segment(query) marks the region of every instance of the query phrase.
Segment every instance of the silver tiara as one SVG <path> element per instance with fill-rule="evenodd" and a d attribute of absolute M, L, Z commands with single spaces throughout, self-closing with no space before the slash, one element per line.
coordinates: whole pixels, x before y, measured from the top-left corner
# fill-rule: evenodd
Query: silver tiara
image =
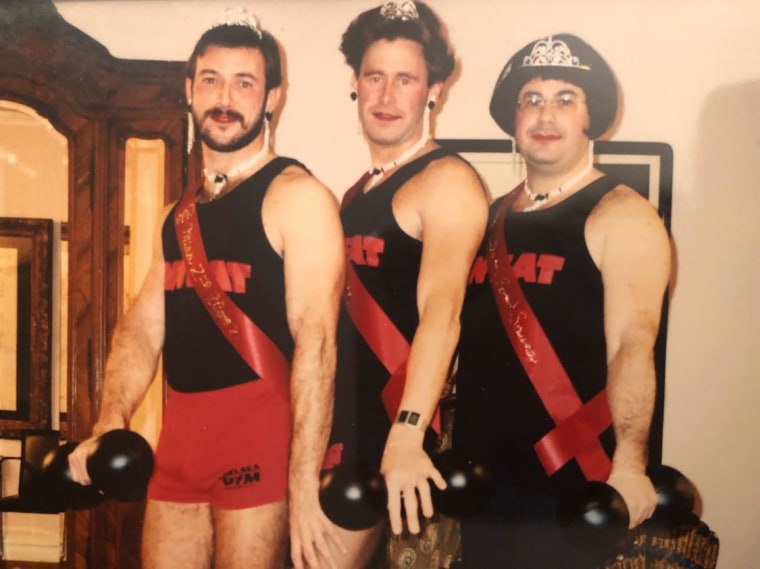
<path fill-rule="evenodd" d="M 383 18 L 390 20 L 394 20 L 398 19 L 404 21 L 419 19 L 419 15 L 415 3 L 410 0 L 406 0 L 401 2 L 389 1 L 384 4 L 381 8 L 380 13 Z"/>
<path fill-rule="evenodd" d="M 215 25 L 218 26 L 226 25 L 231 26 L 235 25 L 240 26 L 245 26 L 251 28 L 258 36 L 261 40 L 262 34 L 258 18 L 244 7 L 240 6 L 226 8 L 222 16 Z"/>
<path fill-rule="evenodd" d="M 530 54 L 524 57 L 523 63 L 523 67 L 557 66 L 562 67 L 570 67 L 584 69 L 589 69 L 589 66 L 581 65 L 579 57 L 573 55 L 567 44 L 561 40 L 556 40 L 551 36 L 536 42 L 533 47 Z"/>

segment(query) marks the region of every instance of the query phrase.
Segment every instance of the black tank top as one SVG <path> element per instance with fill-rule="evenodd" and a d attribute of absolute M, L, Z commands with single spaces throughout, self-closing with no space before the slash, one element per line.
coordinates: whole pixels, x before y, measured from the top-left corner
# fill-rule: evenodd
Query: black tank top
<path fill-rule="evenodd" d="M 279 157 L 271 161 L 229 193 L 210 203 L 197 204 L 198 219 L 211 272 L 217 283 L 233 301 L 277 346 L 289 361 L 292 357 L 293 341 L 287 325 L 283 265 L 281 257 L 272 248 L 264 232 L 262 216 L 262 204 L 271 181 L 288 166 L 293 165 L 306 169 L 295 160 Z M 259 379 L 258 375 L 250 368 L 219 330 L 193 288 L 186 281 L 181 252 L 178 246 L 174 224 L 174 207 L 162 228 L 163 253 L 166 264 L 165 295 L 166 335 L 164 349 L 164 366 L 169 387 L 179 392 L 198 392 L 223 388 Z"/>
<path fill-rule="evenodd" d="M 393 197 L 402 186 L 432 162 L 447 156 L 457 156 L 449 150 L 438 148 L 402 166 L 388 178 L 365 194 L 359 190 L 341 212 L 346 248 L 347 259 L 368 291 L 407 341 L 411 343 L 419 322 L 416 291 L 422 252 L 422 242 L 408 235 L 398 225 L 392 211 Z M 380 394 L 390 378 L 390 374 L 372 351 L 354 325 L 342 302 L 338 326 L 338 360 L 336 376 L 336 404 L 334 437 L 342 441 L 362 440 L 362 448 L 358 449 L 362 461 L 378 466 L 390 424 Z"/>
<path fill-rule="evenodd" d="M 602 197 L 617 185 L 617 181 L 603 176 L 557 205 L 532 212 L 506 212 L 504 224 L 504 231 L 514 273 L 530 305 L 583 402 L 587 401 L 605 387 L 607 370 L 601 274 L 587 250 L 584 233 L 587 218 Z M 494 468 L 497 480 L 502 484 L 533 485 L 554 485 L 575 484 L 585 479 L 575 461 L 571 459 L 549 482 L 532 446 L 555 426 L 527 377 L 504 329 L 488 278 L 484 243 L 473 265 L 463 308 L 458 370 L 454 444 L 486 459 Z M 614 446 L 613 432 L 609 427 L 600 439 L 610 456 Z M 499 205 L 498 201 L 491 206 L 491 222 Z"/>

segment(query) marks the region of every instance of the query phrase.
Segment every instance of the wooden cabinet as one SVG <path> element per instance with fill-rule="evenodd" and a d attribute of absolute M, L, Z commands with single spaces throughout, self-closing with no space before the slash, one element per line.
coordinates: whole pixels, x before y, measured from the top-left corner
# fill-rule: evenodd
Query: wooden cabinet
<path fill-rule="evenodd" d="M 104 364 L 110 335 L 122 310 L 123 284 L 125 144 L 128 138 L 161 139 L 165 145 L 165 202 L 178 198 L 190 174 L 197 171 L 198 155 L 183 152 L 187 110 L 184 95 L 184 63 L 122 60 L 112 57 L 104 47 L 62 19 L 50 0 L 4 0 L 0 5 L 0 98 L 32 107 L 68 139 L 69 153 L 68 222 L 68 344 L 67 363 L 68 413 L 60 431 L 69 440 L 80 440 L 89 435 L 100 399 Z M 127 505 L 109 503 L 89 511 L 66 514 L 67 568 L 95 569 L 139 567 L 139 547 L 143 504 Z"/>

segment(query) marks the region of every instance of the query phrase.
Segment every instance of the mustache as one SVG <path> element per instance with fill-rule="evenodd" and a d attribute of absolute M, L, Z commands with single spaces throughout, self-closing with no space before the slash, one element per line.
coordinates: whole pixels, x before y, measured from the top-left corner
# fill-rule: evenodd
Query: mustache
<path fill-rule="evenodd" d="M 222 117 L 229 118 L 236 120 L 243 123 L 244 117 L 240 114 L 236 112 L 236 111 L 218 108 L 213 108 L 205 113 L 205 117 L 218 118 Z"/>

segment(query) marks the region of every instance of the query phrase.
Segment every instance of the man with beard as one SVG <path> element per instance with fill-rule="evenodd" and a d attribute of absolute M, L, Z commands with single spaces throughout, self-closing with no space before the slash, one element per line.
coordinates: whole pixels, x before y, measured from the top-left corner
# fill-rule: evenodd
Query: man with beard
<path fill-rule="evenodd" d="M 318 504 L 318 478 L 331 424 L 336 324 L 343 272 L 342 238 L 335 197 L 296 160 L 275 156 L 269 145 L 269 120 L 281 98 L 281 68 L 277 42 L 245 11 L 233 14 L 201 36 L 189 61 L 185 89 L 195 129 L 201 141 L 204 167 L 202 187 L 189 189 L 179 203 L 168 207 L 157 232 L 154 260 L 137 299 L 116 327 L 106 368 L 101 409 L 90 439 L 69 456 L 73 476 L 84 485 L 90 482 L 85 463 L 96 437 L 112 429 L 125 428 L 155 374 L 161 353 L 169 392 L 156 454 L 156 468 L 149 487 L 143 538 L 143 566 L 147 568 L 269 568 L 285 566 L 288 528 L 294 565 L 317 567 L 317 550 L 331 563 L 325 540 L 338 537 Z"/>
<path fill-rule="evenodd" d="M 490 464 L 498 487 L 487 509 L 479 517 L 462 520 L 463 567 L 478 569 L 513 567 L 524 569 L 588 569 L 596 566 L 603 552 L 572 548 L 561 534 L 554 515 L 560 494 L 574 491 L 587 480 L 605 481 L 623 495 L 633 528 L 651 515 L 657 498 L 646 472 L 649 434 L 655 399 L 654 347 L 670 268 L 670 248 L 666 230 L 655 209 L 640 194 L 594 167 L 593 141 L 610 129 L 618 110 L 617 85 L 609 65 L 590 45 L 574 35 L 560 34 L 529 42 L 508 61 L 494 89 L 490 111 L 497 124 L 514 139 L 527 168 L 525 181 L 491 206 L 491 226 L 472 271 L 463 310 L 459 359 L 454 447 Z"/>

